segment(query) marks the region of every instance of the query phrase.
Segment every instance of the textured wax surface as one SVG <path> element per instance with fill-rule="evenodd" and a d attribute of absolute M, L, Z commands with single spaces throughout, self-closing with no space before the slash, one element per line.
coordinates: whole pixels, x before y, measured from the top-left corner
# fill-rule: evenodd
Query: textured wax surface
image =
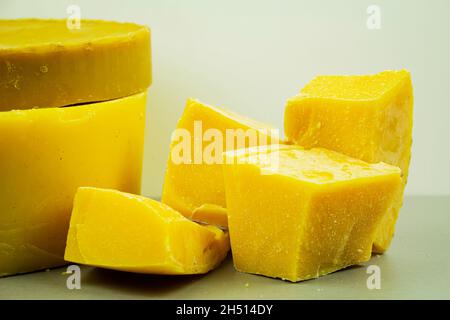
<path fill-rule="evenodd" d="M 405 78 L 405 71 L 392 72 L 388 71 L 386 72 L 381 72 L 375 75 L 354 75 L 350 76 L 330 75 L 317 76 L 306 85 L 301 91 L 301 93 L 306 95 L 323 98 L 336 99 L 363 100 L 372 100 L 377 98 L 393 89 Z"/>
<path fill-rule="evenodd" d="M 372 177 L 378 175 L 384 175 L 389 172 L 395 174 L 399 174 L 400 170 L 396 167 L 382 163 L 372 164 L 346 156 L 342 154 L 325 149 L 316 148 L 307 150 L 294 146 L 286 146 L 284 150 L 277 150 L 270 153 L 271 156 L 279 159 L 278 167 L 273 169 L 273 173 L 289 176 L 306 181 L 314 183 L 330 183 L 360 178 Z M 255 164 L 259 161 L 259 154 L 251 154 L 246 157 L 244 161 Z M 260 165 L 263 173 L 267 167 L 270 171 L 270 163 Z"/>
<path fill-rule="evenodd" d="M 284 126 L 286 135 L 289 141 L 307 148 L 318 147 L 330 149 L 372 163 L 383 162 L 399 167 L 402 171 L 403 188 L 397 194 L 395 204 L 389 209 L 390 213 L 385 216 L 374 243 L 374 251 L 381 253 L 388 249 L 395 231 L 395 223 L 402 205 L 403 191 L 408 179 L 409 167 L 411 156 L 413 117 L 413 91 L 410 73 L 406 70 L 386 71 L 371 75 L 355 76 L 318 76 L 305 86 L 300 93 L 286 103 Z"/>
<path fill-rule="evenodd" d="M 274 151 L 263 150 L 264 154 L 276 162 L 267 165 L 266 160 L 255 151 L 235 152 L 237 159 L 224 165 L 224 172 L 228 220 L 234 264 L 239 271 L 258 274 L 295 281 L 315 278 L 346 267 L 366 261 L 370 258 L 375 233 L 387 209 L 394 201 L 394 196 L 401 186 L 400 169 L 386 164 L 369 164 L 328 150 L 318 149 L 305 150 L 293 145 L 274 146 Z M 233 157 L 233 153 L 227 153 L 226 157 Z"/>

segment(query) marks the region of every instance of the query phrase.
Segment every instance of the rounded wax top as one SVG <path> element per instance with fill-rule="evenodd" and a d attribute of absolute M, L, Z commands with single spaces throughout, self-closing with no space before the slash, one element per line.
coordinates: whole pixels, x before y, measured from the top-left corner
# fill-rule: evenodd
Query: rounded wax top
<path fill-rule="evenodd" d="M 123 23 L 95 20 L 80 20 L 79 25 L 63 20 L 21 19 L 17 20 L 0 20 L 0 111 L 38 107 L 57 107 L 119 98 L 145 91 L 151 82 L 150 30 L 146 27 L 131 23 Z"/>

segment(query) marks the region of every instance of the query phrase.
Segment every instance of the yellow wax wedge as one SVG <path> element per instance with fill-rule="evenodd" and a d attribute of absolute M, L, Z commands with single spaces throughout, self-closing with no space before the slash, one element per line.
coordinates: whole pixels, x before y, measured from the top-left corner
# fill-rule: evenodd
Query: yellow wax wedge
<path fill-rule="evenodd" d="M 411 80 L 409 72 L 405 70 L 399 71 L 387 71 L 372 75 L 352 76 L 318 76 L 309 83 L 302 89 L 300 94 L 288 101 L 285 111 L 285 135 L 290 141 L 307 148 L 316 147 L 331 149 L 368 162 L 375 163 L 382 161 L 399 167 L 402 171 L 403 186 L 396 196 L 396 200 L 381 224 L 374 242 L 373 251 L 381 253 L 388 249 L 394 234 L 396 220 L 403 201 L 403 191 L 407 181 L 411 152 L 413 112 L 413 94 Z"/>
<path fill-rule="evenodd" d="M 265 161 L 258 152 L 226 152 L 227 161 L 224 167 L 228 220 L 233 258 L 236 270 L 294 281 L 305 280 L 318 277 L 370 259 L 373 240 L 377 229 L 388 207 L 392 205 L 396 193 L 401 186 L 400 168 L 382 163 L 371 164 L 325 149 L 314 149 L 306 150 L 294 145 L 288 146 L 284 145 L 279 148 L 273 147 L 269 152 L 271 161 Z"/>
<path fill-rule="evenodd" d="M 87 187 L 80 187 L 75 197 L 65 254 L 65 260 L 73 262 L 117 270 L 141 273 L 182 275 L 183 274 L 199 274 L 206 273 L 218 266 L 226 256 L 229 250 L 229 241 L 228 234 L 213 226 L 202 226 L 185 218 L 181 214 L 160 202 L 140 196 L 112 190 Z"/>
<path fill-rule="evenodd" d="M 278 137 L 273 127 L 244 117 L 224 109 L 207 105 L 193 99 L 189 99 L 172 137 L 169 157 L 166 171 L 162 196 L 162 202 L 167 204 L 187 217 L 192 218 L 193 212 L 205 212 L 202 208 L 214 206 L 225 207 L 225 192 L 221 165 L 223 161 L 222 155 L 223 151 L 231 150 L 259 145 L 264 145 L 278 142 Z M 213 215 L 223 215 L 219 218 L 223 223 L 226 219 L 224 210 L 214 210 Z"/>
<path fill-rule="evenodd" d="M 150 33 L 148 28 L 137 24 L 94 20 L 80 20 L 80 29 L 68 29 L 67 20 L 18 19 L 20 20 L 0 20 L 0 111 L 38 107 L 55 107 L 114 99 L 135 94 L 146 90 L 151 82 Z"/>
<path fill-rule="evenodd" d="M 85 185 L 117 189 L 128 192 L 140 193 L 146 101 L 146 94 L 142 93 L 125 98 L 99 103 L 87 104 L 75 107 L 57 108 L 46 108 L 0 112 L 0 256 L 0 276 L 27 272 L 65 264 L 63 257 L 73 198 L 78 187 Z"/>

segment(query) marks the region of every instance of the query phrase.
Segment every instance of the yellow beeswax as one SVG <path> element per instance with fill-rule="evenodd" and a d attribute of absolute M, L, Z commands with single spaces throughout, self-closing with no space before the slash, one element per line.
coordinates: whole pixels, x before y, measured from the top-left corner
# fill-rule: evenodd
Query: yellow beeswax
<path fill-rule="evenodd" d="M 231 160 L 224 165 L 224 172 L 229 230 L 234 264 L 237 270 L 252 273 L 294 281 L 305 280 L 318 277 L 370 259 L 373 240 L 377 229 L 388 207 L 392 205 L 396 193 L 401 186 L 400 168 L 382 163 L 371 164 L 325 149 L 316 149 L 306 150 L 294 145 L 286 146 L 267 152 L 275 162 L 267 162 L 256 152 L 228 152 L 224 155 Z"/>
<path fill-rule="evenodd" d="M 387 71 L 372 75 L 352 76 L 318 76 L 309 83 L 302 89 L 300 94 L 288 101 L 285 112 L 285 134 L 289 141 L 308 148 L 315 147 L 321 147 L 337 151 L 362 160 L 373 163 L 382 161 L 400 167 L 402 174 L 403 187 L 399 191 L 393 204 L 380 227 L 375 238 L 373 248 L 375 252 L 381 253 L 388 249 L 395 231 L 395 225 L 403 200 L 403 191 L 407 181 L 411 153 L 413 110 L 413 94 L 410 73 L 404 69 L 399 71 Z"/>
<path fill-rule="evenodd" d="M 146 101 L 146 93 L 110 101 L 63 108 L 46 108 L 0 112 L 0 174 L 0 276 L 27 272 L 64 264 L 63 256 L 74 195 L 78 187 L 85 185 L 117 189 L 134 193 L 140 193 Z"/>
<path fill-rule="evenodd" d="M 146 90 L 151 82 L 151 69 L 150 32 L 148 28 L 137 24 L 94 20 L 80 20 L 80 29 L 69 29 L 65 20 L 18 19 L 20 20 L 0 20 L 0 111 L 38 107 L 55 107 L 108 100 L 132 95 Z"/>
<path fill-rule="evenodd" d="M 179 213 L 158 201 L 139 196 L 112 190 L 84 187 L 78 189 L 75 199 L 65 253 L 67 261 L 123 271 L 157 274 L 199 274 L 208 272 L 220 264 L 227 254 L 229 249 L 229 243 L 228 234 L 213 226 L 202 226 L 187 219 Z"/>
<path fill-rule="evenodd" d="M 225 208 L 225 193 L 222 170 L 222 155 L 223 151 L 231 150 L 258 145 L 264 145 L 278 142 L 278 137 L 274 134 L 273 127 L 236 114 L 228 110 L 207 105 L 193 99 L 189 99 L 175 131 L 178 135 L 172 135 L 169 159 L 168 159 L 162 195 L 162 202 L 167 204 L 191 219 L 194 212 L 206 212 L 201 208 L 215 207 L 212 214 L 223 223 L 226 221 L 226 210 L 216 210 L 217 206 Z M 175 161 L 174 156 L 178 156 L 178 150 L 183 142 L 188 142 L 188 147 L 183 151 L 189 153 L 188 161 Z M 211 209 L 207 214 L 211 214 Z"/>

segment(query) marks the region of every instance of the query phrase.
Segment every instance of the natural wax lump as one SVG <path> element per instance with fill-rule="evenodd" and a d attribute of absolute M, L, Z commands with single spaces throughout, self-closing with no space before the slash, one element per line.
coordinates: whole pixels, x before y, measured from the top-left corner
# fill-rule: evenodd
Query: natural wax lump
<path fill-rule="evenodd" d="M 20 20 L 0 20 L 0 111 L 16 109 L 25 109 L 35 107 L 54 107 L 119 98 L 145 91 L 151 83 L 150 36 L 148 28 L 134 24 L 92 20 L 80 20 L 80 29 L 69 29 L 66 20 L 18 19 Z"/>
<path fill-rule="evenodd" d="M 64 108 L 46 108 L 0 112 L 0 276 L 37 270 L 64 264 L 63 256 L 73 198 L 78 187 L 85 185 L 118 189 L 123 191 L 135 193 L 140 193 L 146 101 L 146 93 L 111 101 Z"/>
<path fill-rule="evenodd" d="M 196 274 L 205 273 L 216 267 L 226 256 L 229 249 L 229 243 L 228 234 L 213 226 L 202 226 L 185 218 L 179 213 L 160 202 L 139 196 L 112 190 L 83 187 L 78 190 L 75 197 L 66 248 L 65 257 L 67 261 L 118 270 L 142 273 L 163 274 Z"/>
<path fill-rule="evenodd" d="M 410 75 L 408 71 L 386 71 L 374 75 L 356 76 L 318 76 L 303 88 L 300 94 L 288 101 L 285 112 L 285 134 L 289 140 L 307 148 L 314 147 L 321 147 L 337 151 L 356 158 L 372 163 L 376 163 L 382 161 L 399 167 L 402 171 L 402 187 L 399 191 L 393 204 L 377 232 L 373 250 L 380 253 L 388 248 L 393 236 L 397 217 L 402 204 L 403 191 L 406 184 L 411 153 L 413 106 L 413 96 Z"/>
<path fill-rule="evenodd" d="M 162 201 L 180 212 L 187 217 L 192 218 L 193 213 L 200 214 L 204 218 L 210 216 L 212 224 L 223 223 L 226 219 L 226 210 L 220 210 L 220 207 L 225 207 L 225 194 L 221 164 L 223 163 L 222 151 L 252 146 L 269 144 L 278 141 L 273 128 L 265 124 L 257 122 L 223 109 L 206 105 L 189 98 L 182 116 L 172 137 L 162 196 Z"/>
<path fill-rule="evenodd" d="M 325 149 L 315 149 L 305 150 L 297 146 L 284 146 L 278 150 L 274 147 L 271 153 L 272 160 L 277 159 L 276 163 L 262 161 L 258 153 L 244 153 L 240 155 L 232 152 L 224 154 L 228 159 L 224 169 L 229 230 L 234 263 L 237 270 L 295 281 L 310 279 L 356 264 L 366 261 L 371 257 L 372 244 L 376 229 L 387 209 L 392 203 L 395 194 L 401 186 L 400 169 L 383 163 L 371 164 Z"/>

